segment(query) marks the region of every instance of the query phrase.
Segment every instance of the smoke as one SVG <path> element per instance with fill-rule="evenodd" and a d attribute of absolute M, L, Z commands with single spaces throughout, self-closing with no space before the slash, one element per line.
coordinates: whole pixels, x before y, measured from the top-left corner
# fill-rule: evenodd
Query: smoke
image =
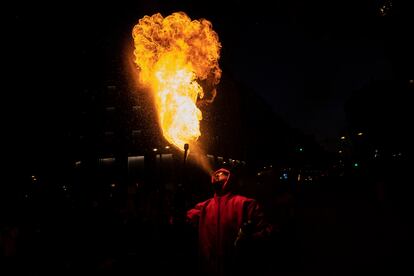
<path fill-rule="evenodd" d="M 195 143 L 191 143 L 193 144 L 190 144 L 190 151 L 189 158 L 193 159 L 198 166 L 205 172 L 208 174 L 212 174 L 213 168 L 209 161 L 205 152 L 202 148 Z"/>

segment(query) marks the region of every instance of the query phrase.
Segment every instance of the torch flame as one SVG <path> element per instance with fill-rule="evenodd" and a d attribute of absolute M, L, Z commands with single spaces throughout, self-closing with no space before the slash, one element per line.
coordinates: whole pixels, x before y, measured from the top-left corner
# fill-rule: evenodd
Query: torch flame
<path fill-rule="evenodd" d="M 133 29 L 132 33 L 135 45 L 134 60 L 139 69 L 140 82 L 148 88 L 153 94 L 159 121 L 164 137 L 172 144 L 183 150 L 184 144 L 196 141 L 201 136 L 200 123 L 203 114 L 196 104 L 198 99 L 202 99 L 206 95 L 198 81 L 205 81 L 212 87 L 219 83 L 221 72 L 218 63 L 221 45 L 217 35 L 208 19 L 192 20 L 184 12 L 176 12 L 164 18 L 160 13 L 150 16 L 144 16 Z M 215 88 L 211 89 L 215 94 Z"/>

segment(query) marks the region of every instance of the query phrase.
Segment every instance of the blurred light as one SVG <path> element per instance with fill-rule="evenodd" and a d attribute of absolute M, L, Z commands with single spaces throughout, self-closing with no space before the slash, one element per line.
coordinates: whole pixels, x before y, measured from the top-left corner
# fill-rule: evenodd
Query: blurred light
<path fill-rule="evenodd" d="M 128 156 L 128 172 L 134 175 L 137 174 L 141 173 L 144 170 L 145 158 L 144 156 Z"/>
<path fill-rule="evenodd" d="M 410 84 L 414 84 L 414 80 L 412 79 L 410 80 L 409 81 Z"/>
<path fill-rule="evenodd" d="M 141 109 L 141 106 L 137 105 L 139 106 L 135 105 L 131 108 L 135 111 L 137 111 Z"/>
<path fill-rule="evenodd" d="M 114 184 L 113 182 L 111 185 L 112 188 L 115 188 L 116 186 L 115 182 Z"/>
<path fill-rule="evenodd" d="M 354 167 L 358 167 L 359 165 L 356 161 L 353 165 Z"/>
<path fill-rule="evenodd" d="M 303 148 L 299 148 L 299 151 L 302 152 L 303 150 Z"/>
<path fill-rule="evenodd" d="M 342 150 L 339 150 L 338 153 L 341 154 L 342 152 Z"/>
<path fill-rule="evenodd" d="M 136 137 L 139 136 L 142 132 L 142 130 L 140 129 L 138 130 L 134 129 L 136 130 L 132 130 L 131 134 L 133 134 L 131 135 Z"/>
<path fill-rule="evenodd" d="M 361 132 L 360 132 L 356 135 L 361 136 L 364 134 Z"/>
<path fill-rule="evenodd" d="M 211 165 L 212 164 L 214 163 L 214 156 L 210 154 L 207 154 L 207 157 Z"/>
<path fill-rule="evenodd" d="M 379 15 L 382 16 L 387 16 L 389 13 L 392 7 L 392 0 L 385 0 L 379 10 Z"/>
<path fill-rule="evenodd" d="M 347 138 L 345 136 L 341 136 L 340 138 L 341 140 L 345 140 Z"/>
<path fill-rule="evenodd" d="M 165 146 L 165 149 L 169 149 L 170 147 L 169 146 Z"/>
<path fill-rule="evenodd" d="M 159 150 L 156 148 L 153 149 L 154 153 L 155 152 Z"/>
<path fill-rule="evenodd" d="M 98 163 L 101 165 L 110 165 L 114 163 L 115 162 L 115 158 L 111 157 L 107 157 L 109 158 L 98 158 Z"/>

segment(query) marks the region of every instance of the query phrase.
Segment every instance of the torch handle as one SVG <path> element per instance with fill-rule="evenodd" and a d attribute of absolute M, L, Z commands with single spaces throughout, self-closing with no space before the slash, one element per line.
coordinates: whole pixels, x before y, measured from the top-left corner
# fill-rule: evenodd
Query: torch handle
<path fill-rule="evenodd" d="M 189 146 L 189 144 L 187 143 L 185 144 L 184 145 L 184 158 L 183 162 L 184 160 L 184 165 L 185 165 L 187 157 Z"/>

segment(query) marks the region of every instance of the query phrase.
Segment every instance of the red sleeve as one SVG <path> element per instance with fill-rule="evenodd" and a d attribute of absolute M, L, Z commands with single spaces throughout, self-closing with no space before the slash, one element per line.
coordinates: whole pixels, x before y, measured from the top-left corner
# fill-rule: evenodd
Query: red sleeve
<path fill-rule="evenodd" d="M 186 220 L 187 223 L 192 224 L 197 224 L 200 216 L 201 210 L 205 204 L 205 202 L 203 202 L 196 204 L 195 207 L 187 211 Z"/>
<path fill-rule="evenodd" d="M 253 225 L 253 239 L 262 239 L 269 238 L 270 236 L 274 231 L 275 230 L 272 224 L 269 223 L 266 219 L 262 207 L 257 201 L 253 200 L 248 206 L 247 211 L 247 216 L 248 220 L 250 220 Z"/>

